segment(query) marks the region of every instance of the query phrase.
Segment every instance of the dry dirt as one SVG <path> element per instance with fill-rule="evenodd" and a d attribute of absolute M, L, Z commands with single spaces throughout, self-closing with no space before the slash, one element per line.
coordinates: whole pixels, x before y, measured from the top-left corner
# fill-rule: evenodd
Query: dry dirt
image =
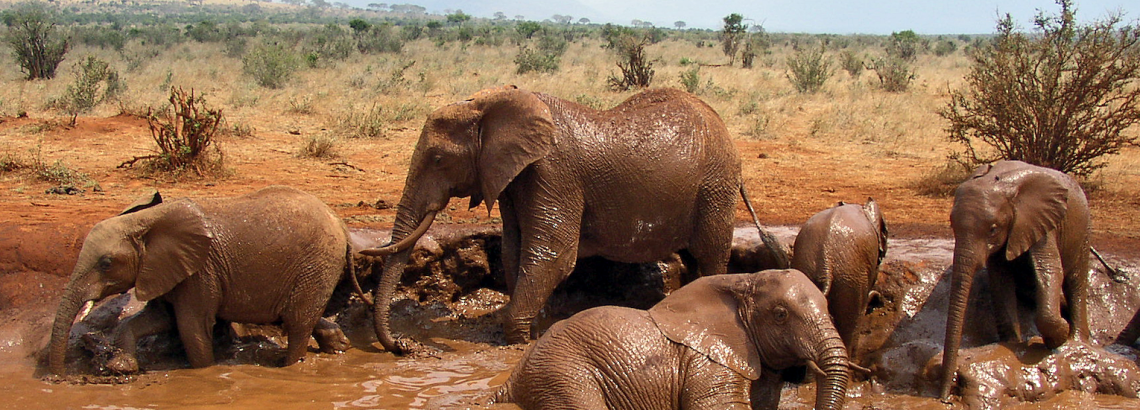
<path fill-rule="evenodd" d="M 132 157 L 150 154 L 153 145 L 144 119 L 124 115 L 107 118 L 80 118 L 76 127 L 59 126 L 57 121 L 34 118 L 0 118 L 0 152 L 30 160 L 29 150 L 39 147 L 43 161 L 50 164 L 57 160 L 98 182 L 75 195 L 45 193 L 56 184 L 36 179 L 27 168 L 0 173 L 0 322 L 0 328 L 29 328 L 43 330 L 47 323 L 18 323 L 44 321 L 56 304 L 87 230 L 95 223 L 113 215 L 150 189 L 158 189 L 165 197 L 238 195 L 271 184 L 289 185 L 311 192 L 331 205 L 355 228 L 389 228 L 401 193 L 408 160 L 419 129 L 393 129 L 388 139 L 342 139 L 336 159 L 302 159 L 295 155 L 303 140 L 323 131 L 302 121 L 285 121 L 274 118 L 245 119 L 257 129 L 252 137 L 219 137 L 229 175 L 221 178 L 145 176 L 134 170 L 116 167 Z M 874 156 L 855 148 L 830 147 L 824 142 L 790 144 L 776 140 L 738 140 L 748 190 L 764 224 L 794 226 L 837 201 L 861 202 L 872 196 L 883 208 L 893 238 L 950 238 L 948 216 L 952 198 L 919 196 L 911 186 L 919 176 L 940 164 L 903 156 Z M 1089 193 L 1094 222 L 1092 245 L 1116 258 L 1134 260 L 1140 255 L 1140 180 L 1113 185 L 1128 187 L 1123 190 L 1100 190 Z M 496 224 L 497 209 L 488 214 L 485 208 L 466 210 L 467 200 L 456 200 L 437 223 Z M 33 354 L 42 346 L 16 347 L 18 353 Z M 741 223 L 749 220 L 742 204 L 736 214 Z"/>

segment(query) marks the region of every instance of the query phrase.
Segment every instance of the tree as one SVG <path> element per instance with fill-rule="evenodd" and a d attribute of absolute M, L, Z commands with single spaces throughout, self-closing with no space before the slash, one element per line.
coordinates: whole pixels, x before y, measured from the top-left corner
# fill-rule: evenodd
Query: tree
<path fill-rule="evenodd" d="M 572 17 L 573 16 L 556 14 L 552 16 L 552 20 L 560 24 L 568 24 L 572 21 Z"/>
<path fill-rule="evenodd" d="M 591 23 L 591 20 L 587 18 L 583 17 L 578 20 L 578 24 L 586 25 Z"/>
<path fill-rule="evenodd" d="M 918 47 L 921 41 L 917 34 L 912 29 L 899 32 L 892 32 L 887 48 L 887 52 L 888 56 L 898 58 L 908 62 L 913 62 L 917 56 Z"/>
<path fill-rule="evenodd" d="M 743 24 L 743 16 L 737 13 L 733 13 L 723 18 L 724 24 L 721 34 L 722 50 L 730 59 L 729 66 L 735 64 L 736 54 L 741 44 L 741 39 L 747 29 L 747 25 Z"/>
<path fill-rule="evenodd" d="M 494 19 L 497 21 L 506 20 L 506 14 L 500 11 L 494 13 Z"/>
<path fill-rule="evenodd" d="M 54 78 L 57 67 L 63 59 L 69 47 L 68 40 L 56 31 L 55 15 L 43 3 L 21 3 L 13 9 L 3 12 L 2 19 L 8 30 L 4 39 L 12 47 L 14 57 L 28 80 Z"/>
<path fill-rule="evenodd" d="M 458 10 L 454 13 L 446 15 L 446 19 L 449 24 L 454 24 L 461 25 L 466 22 L 470 20 L 472 16 L 468 14 L 465 14 L 462 10 Z"/>
<path fill-rule="evenodd" d="M 687 26 L 686 22 L 682 21 L 676 21 L 675 20 L 674 25 L 678 30 L 683 29 Z"/>
<path fill-rule="evenodd" d="M 1020 160 L 1085 177 L 1105 165 L 1096 160 L 1102 156 L 1117 153 L 1124 145 L 1135 145 L 1140 137 L 1120 135 L 1140 121 L 1140 30 L 1134 25 L 1119 26 L 1121 19 L 1119 13 L 1084 25 L 1077 25 L 1070 0 L 1058 0 L 1062 14 L 1054 16 L 1039 12 L 1034 21 L 1035 33 L 1027 34 L 1017 29 L 1008 13 L 997 25 L 997 35 L 991 42 L 969 49 L 971 66 L 965 90 L 952 90 L 951 100 L 939 114 L 951 122 L 947 130 L 951 140 L 965 145 L 967 159 L 980 163 L 1002 158 Z M 979 145 L 989 146 L 994 152 L 978 152 Z"/>

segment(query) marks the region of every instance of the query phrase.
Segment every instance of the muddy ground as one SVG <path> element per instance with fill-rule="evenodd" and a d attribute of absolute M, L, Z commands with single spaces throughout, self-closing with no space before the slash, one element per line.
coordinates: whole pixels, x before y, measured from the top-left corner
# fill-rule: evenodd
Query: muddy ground
<path fill-rule="evenodd" d="M 47 120 L 10 117 L 0 122 L 0 136 L 8 152 L 24 152 L 39 145 L 44 161 L 60 159 L 98 183 L 72 195 L 48 193 L 54 186 L 19 168 L 0 174 L 0 390 L 9 398 L 3 407 L 46 408 L 266 408 L 479 408 L 521 355 L 523 347 L 504 345 L 494 312 L 508 300 L 497 259 L 497 211 L 469 210 L 457 200 L 440 218 L 404 281 L 403 299 L 395 303 L 395 329 L 440 350 L 425 358 L 396 357 L 377 349 L 367 313 L 359 301 L 344 293 L 336 318 L 352 339 L 354 348 L 337 356 L 310 352 L 304 362 L 284 369 L 273 366 L 282 354 L 273 328 L 239 327 L 218 342 L 219 366 L 189 370 L 175 338 L 158 337 L 144 342 L 143 374 L 130 377 L 101 377 L 97 359 L 83 347 L 81 332 L 106 328 L 138 306 L 126 297 L 107 302 L 74 331 L 71 375 L 66 381 L 46 380 L 42 356 L 55 306 L 87 230 L 150 189 L 160 189 L 166 197 L 235 195 L 276 183 L 309 190 L 334 207 L 349 223 L 360 243 L 386 241 L 416 130 L 397 130 L 391 140 L 356 140 L 335 160 L 297 159 L 294 154 L 299 137 L 320 131 L 302 124 L 250 119 L 260 131 L 250 138 L 223 140 L 231 175 L 223 178 L 174 178 L 148 176 L 115 166 L 132 157 L 149 153 L 150 142 L 143 119 L 121 116 L 109 118 L 81 118 L 77 127 L 52 127 L 28 137 L 29 127 L 39 127 Z M 947 408 L 935 399 L 934 381 L 942 344 L 951 243 L 947 220 L 950 198 L 918 196 L 910 186 L 917 175 L 937 165 L 906 157 L 870 158 L 807 144 L 786 146 L 776 141 L 737 141 L 744 162 L 746 183 L 765 223 L 790 244 L 799 223 L 838 200 L 860 202 L 870 196 L 882 205 L 891 229 L 890 246 L 862 348 L 873 374 L 852 386 L 849 408 Z M 1097 266 L 1091 311 L 1098 347 L 1069 346 L 1050 353 L 1039 342 L 997 344 L 985 301 L 974 307 L 967 347 L 962 391 L 967 397 L 955 406 L 1052 408 L 1063 407 L 1138 408 L 1135 349 L 1109 345 L 1140 305 L 1140 221 L 1137 217 L 1138 191 L 1090 191 L 1094 221 L 1092 243 L 1132 277 L 1128 283 L 1111 282 Z M 551 300 L 538 325 L 543 326 L 593 305 L 614 304 L 644 308 L 664 296 L 682 268 L 675 263 L 617 265 L 601 260 L 585 260 Z M 782 407 L 810 408 L 811 384 L 788 383 Z M 734 252 L 734 264 L 748 265 L 748 246 Z M 737 229 L 741 244 L 756 241 L 748 227 Z M 974 291 L 985 293 L 984 278 Z M 748 220 L 741 205 L 737 219 Z"/>

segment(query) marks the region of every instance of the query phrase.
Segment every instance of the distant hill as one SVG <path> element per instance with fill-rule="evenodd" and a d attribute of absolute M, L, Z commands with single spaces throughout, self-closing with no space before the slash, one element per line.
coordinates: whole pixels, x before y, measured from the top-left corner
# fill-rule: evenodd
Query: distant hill
<path fill-rule="evenodd" d="M 473 1 L 449 0 L 428 0 L 390 1 L 386 4 L 414 4 L 426 8 L 429 13 L 443 14 L 449 11 L 461 10 L 465 13 L 478 17 L 493 18 L 496 12 L 503 12 L 508 19 L 513 19 L 520 14 L 525 20 L 542 21 L 550 18 L 554 15 L 568 15 L 572 17 L 572 21 L 576 22 L 583 17 L 589 19 L 593 22 L 605 22 L 610 21 L 609 17 L 575 0 L 564 0 L 556 2 L 539 2 L 531 0 L 495 0 Z M 344 2 L 355 7 L 366 8 L 369 3 L 380 3 L 384 1 L 370 0 L 349 0 Z"/>

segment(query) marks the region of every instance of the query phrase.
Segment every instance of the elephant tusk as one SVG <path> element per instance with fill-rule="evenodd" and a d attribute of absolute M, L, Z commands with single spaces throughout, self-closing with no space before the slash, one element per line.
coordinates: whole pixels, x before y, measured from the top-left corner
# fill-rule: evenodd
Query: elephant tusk
<path fill-rule="evenodd" d="M 84 303 L 79 313 L 77 321 L 82 321 L 91 313 L 93 309 L 95 304 L 95 300 L 89 300 Z"/>
<path fill-rule="evenodd" d="M 827 376 L 825 372 L 821 369 L 815 361 L 810 360 L 806 362 L 809 370 L 818 376 L 825 377 Z"/>
<path fill-rule="evenodd" d="M 404 251 L 415 244 L 418 240 L 430 227 L 437 213 L 433 211 L 426 214 L 415 231 L 397 243 L 378 248 L 361 250 L 360 253 L 364 255 L 376 257 L 381 256 L 385 256 Z"/>

